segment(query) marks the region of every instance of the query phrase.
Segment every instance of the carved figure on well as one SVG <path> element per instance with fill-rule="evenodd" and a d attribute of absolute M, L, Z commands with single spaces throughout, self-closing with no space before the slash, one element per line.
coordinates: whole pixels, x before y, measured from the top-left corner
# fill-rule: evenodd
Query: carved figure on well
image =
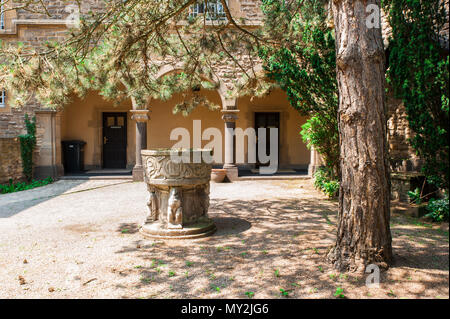
<path fill-rule="evenodd" d="M 147 203 L 147 211 L 146 222 L 153 222 L 157 220 L 158 220 L 159 215 L 158 210 L 158 199 L 156 195 L 156 190 L 147 184 L 147 189 L 149 192 L 149 197 Z"/>
<path fill-rule="evenodd" d="M 181 202 L 181 196 L 180 191 L 178 187 L 174 187 L 170 189 L 170 193 L 168 203 L 168 228 L 182 228 L 182 222 L 183 220 Z"/>

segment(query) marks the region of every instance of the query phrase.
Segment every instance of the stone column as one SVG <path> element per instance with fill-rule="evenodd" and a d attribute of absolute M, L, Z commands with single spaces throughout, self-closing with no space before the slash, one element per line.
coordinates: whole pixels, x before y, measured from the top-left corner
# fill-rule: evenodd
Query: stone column
<path fill-rule="evenodd" d="M 238 169 L 235 162 L 235 144 L 234 131 L 236 127 L 236 121 L 238 117 L 237 114 L 240 110 L 222 110 L 223 115 L 222 118 L 225 123 L 225 141 L 224 164 L 223 168 L 227 170 L 227 176 L 230 181 L 236 180 L 238 177 Z"/>
<path fill-rule="evenodd" d="M 133 177 L 133 181 L 143 181 L 144 179 L 142 160 L 141 152 L 143 149 L 147 149 L 147 122 L 149 119 L 149 110 L 131 110 L 132 115 L 132 119 L 136 121 L 136 135 L 135 139 L 136 153 L 136 163 L 133 169 L 132 173 Z"/>
<path fill-rule="evenodd" d="M 317 170 L 320 167 L 324 165 L 324 164 L 323 160 L 318 152 L 312 147 L 310 151 L 310 163 L 308 167 L 308 175 L 313 176 L 313 175 Z"/>
<path fill-rule="evenodd" d="M 35 154 L 35 164 L 33 177 L 36 179 L 43 179 L 48 177 L 57 178 L 60 169 L 57 164 L 57 143 L 61 142 L 57 140 L 56 111 L 41 110 L 35 111 L 36 119 L 36 126 L 37 124 L 36 132 L 37 142 Z"/>
<path fill-rule="evenodd" d="M 64 167 L 62 161 L 62 145 L 61 140 L 62 136 L 61 133 L 62 117 L 63 113 L 60 111 L 58 111 L 55 116 L 55 126 L 56 130 L 55 135 L 55 159 L 57 170 L 58 176 L 63 176 L 64 174 Z"/>

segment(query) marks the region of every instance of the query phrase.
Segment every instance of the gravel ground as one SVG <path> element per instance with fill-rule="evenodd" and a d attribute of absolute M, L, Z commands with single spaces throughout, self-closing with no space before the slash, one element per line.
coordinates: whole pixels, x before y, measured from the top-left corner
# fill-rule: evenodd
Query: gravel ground
<path fill-rule="evenodd" d="M 337 202 L 328 200 L 314 189 L 310 180 L 274 181 L 251 181 L 211 185 L 211 202 L 210 215 L 216 222 L 219 231 L 209 238 L 181 241 L 157 241 L 143 238 L 137 231 L 145 215 L 146 188 L 142 182 L 98 181 L 60 181 L 44 187 L 12 194 L 0 195 L 0 298 L 245 298 L 253 293 L 255 298 L 332 298 L 339 286 L 347 298 L 449 298 L 449 264 L 448 223 L 432 225 L 409 217 L 393 215 L 392 226 L 395 265 L 381 275 L 380 288 L 366 288 L 364 276 L 356 274 L 338 274 L 325 260 L 326 251 L 333 243 L 336 230 Z M 280 289 L 284 289 L 289 296 L 281 296 Z"/>

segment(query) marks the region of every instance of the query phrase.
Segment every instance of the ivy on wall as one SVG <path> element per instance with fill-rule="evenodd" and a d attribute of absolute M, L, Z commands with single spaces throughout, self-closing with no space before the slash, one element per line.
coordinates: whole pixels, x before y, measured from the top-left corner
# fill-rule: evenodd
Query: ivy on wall
<path fill-rule="evenodd" d="M 448 190 L 449 184 L 449 59 L 448 50 L 443 50 L 440 40 L 440 34 L 445 22 L 448 13 L 445 9 L 444 1 L 438 0 L 384 0 L 387 9 L 389 22 L 392 29 L 392 34 L 389 44 L 390 53 L 389 58 L 388 81 L 392 84 L 394 95 L 403 101 L 406 109 L 409 125 L 415 134 L 409 141 L 419 156 L 425 160 L 423 171 L 429 182 L 440 188 Z"/>
<path fill-rule="evenodd" d="M 25 123 L 27 134 L 19 135 L 21 154 L 23 168 L 23 172 L 25 177 L 28 182 L 31 182 L 33 177 L 33 154 L 36 144 L 36 119 L 34 116 L 31 121 L 26 113 L 25 116 Z"/>

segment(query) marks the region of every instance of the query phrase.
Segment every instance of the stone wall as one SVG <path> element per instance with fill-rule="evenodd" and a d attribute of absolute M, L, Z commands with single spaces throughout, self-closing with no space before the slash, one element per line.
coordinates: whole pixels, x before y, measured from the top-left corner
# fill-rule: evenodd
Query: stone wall
<path fill-rule="evenodd" d="M 72 11 L 73 6 L 78 4 L 76 0 L 68 0 L 64 1 L 58 0 L 44 0 L 42 1 L 46 6 L 49 15 L 42 11 L 42 5 L 38 3 L 31 8 L 35 11 L 25 10 L 21 9 L 17 10 L 17 19 L 22 20 L 28 20 L 32 19 L 37 20 L 46 20 L 50 19 L 55 20 L 63 20 L 69 17 Z M 255 24 L 261 23 L 263 16 L 260 8 L 261 0 L 227 0 L 231 11 L 235 14 L 245 19 L 246 23 Z M 92 11 L 95 13 L 104 11 L 105 7 L 104 0 L 82 0 L 81 4 L 80 12 L 86 14 Z M 12 1 L 12 6 L 16 7 L 20 5 L 20 2 L 16 1 Z"/>
<path fill-rule="evenodd" d="M 423 194 L 427 194 L 431 192 L 431 185 L 423 185 L 424 181 L 424 177 L 422 174 L 414 172 L 405 172 L 401 173 L 391 173 L 391 199 L 397 201 L 406 203 L 410 202 L 408 194 L 409 191 L 413 191 L 417 188 L 423 190 Z"/>
<path fill-rule="evenodd" d="M 7 183 L 11 178 L 15 182 L 23 179 L 23 175 L 22 162 L 20 152 L 20 143 L 18 138 L 0 138 L 0 184 Z"/>
<path fill-rule="evenodd" d="M 0 138 L 16 138 L 20 135 L 26 133 L 24 117 L 27 113 L 31 119 L 35 115 L 37 128 L 36 135 L 36 146 L 34 154 L 34 162 L 35 166 L 34 173 L 34 178 L 41 179 L 48 177 L 55 178 L 61 170 L 60 165 L 53 160 L 56 156 L 52 149 L 59 150 L 59 145 L 48 145 L 54 135 L 52 126 L 48 124 L 47 119 L 42 116 L 41 112 L 53 113 L 57 113 L 53 111 L 42 109 L 40 104 L 36 100 L 32 99 L 23 108 L 19 109 L 8 106 L 8 99 L 6 105 L 6 109 L 0 109 Z M 11 41 L 21 41 L 26 46 L 38 47 L 47 41 L 62 41 L 67 34 L 67 30 L 65 26 L 39 25 L 31 26 L 20 26 L 16 35 L 5 35 L 3 39 L 0 33 L 0 39 L 6 42 Z M 0 161 L 7 161 L 7 153 L 0 153 Z"/>
<path fill-rule="evenodd" d="M 250 21 L 254 24 L 262 22 L 263 16 L 262 12 L 260 8 L 261 2 L 260 0 L 242 0 L 238 1 L 240 5 L 240 10 L 243 14 L 246 20 Z"/>
<path fill-rule="evenodd" d="M 25 20 L 34 19 L 41 19 L 39 20 L 49 19 L 62 20 L 67 18 L 71 13 L 70 5 L 71 6 L 77 5 L 77 1 L 63 0 L 45 0 L 41 1 L 46 5 L 47 10 L 50 16 L 42 11 L 42 6 L 38 1 L 34 7 L 34 12 L 29 10 L 25 10 L 21 9 L 17 10 L 17 18 Z M 86 13 L 91 10 L 94 12 L 101 11 L 104 7 L 104 0 L 82 0 L 81 3 L 81 12 Z M 13 1 L 13 8 L 19 5 L 18 1 Z"/>
<path fill-rule="evenodd" d="M 389 148 L 390 166 L 392 172 L 403 172 L 420 171 L 423 164 L 423 162 L 416 154 L 414 150 L 409 143 L 409 139 L 413 137 L 414 132 L 410 129 L 404 104 L 399 100 L 394 98 L 392 94 L 388 94 L 387 99 L 388 115 L 387 130 L 388 144 Z"/>
<path fill-rule="evenodd" d="M 32 28 L 28 27 L 21 32 L 20 42 L 22 42 L 24 46 L 28 47 L 34 47 L 38 48 L 47 42 L 56 42 L 54 41 L 62 42 L 67 37 L 68 33 L 66 29 L 62 27 L 58 26 L 38 26 Z"/>
<path fill-rule="evenodd" d="M 0 112 L 0 138 L 14 138 L 21 134 L 25 133 L 25 129 L 24 118 L 25 113 L 34 114 L 31 108 L 27 107 L 26 109 L 11 109 L 10 112 Z"/>

